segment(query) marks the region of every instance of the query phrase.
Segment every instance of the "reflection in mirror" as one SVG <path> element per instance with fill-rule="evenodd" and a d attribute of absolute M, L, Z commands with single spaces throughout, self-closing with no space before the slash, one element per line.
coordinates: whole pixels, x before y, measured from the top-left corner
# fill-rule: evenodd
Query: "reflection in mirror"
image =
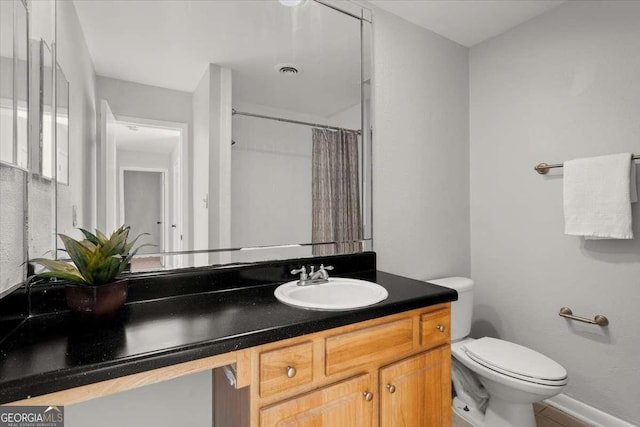
<path fill-rule="evenodd" d="M 95 104 L 98 114 L 95 160 L 95 190 L 90 215 L 83 200 L 69 203 L 81 209 L 79 226 L 110 231 L 125 223 L 132 226 L 132 234 L 147 233 L 146 241 L 157 246 L 138 263 L 141 268 L 154 269 L 256 260 L 264 258 L 308 256 L 321 251 L 310 243 L 356 241 L 352 244 L 327 244 L 322 253 L 351 252 L 362 250 L 361 240 L 370 240 L 370 133 L 360 131 L 369 124 L 368 41 L 362 38 L 370 23 L 311 0 L 290 8 L 277 1 L 242 1 L 118 2 L 96 0 L 89 2 L 60 2 L 57 21 L 69 24 L 59 26 L 59 50 L 68 52 L 63 68 L 78 70 L 78 64 L 92 63 L 95 74 Z M 58 231 L 73 233 L 71 208 L 58 196 Z M 77 180 L 94 179 L 69 155 L 76 145 L 72 136 L 66 148 L 70 183 L 78 171 L 85 171 Z M 231 248 L 247 248 L 279 245 L 286 247 L 257 254 L 256 250 L 222 251 Z M 78 37 L 87 48 L 71 50 L 62 40 Z M 72 108 L 68 120 L 89 117 L 86 111 L 75 115 Z M 79 31 L 70 22 L 77 18 Z M 72 84 L 71 91 L 84 90 Z"/>
<path fill-rule="evenodd" d="M 24 208 L 24 188 L 26 181 L 26 170 L 28 166 L 28 87 L 28 12 L 25 3 L 19 0 L 0 2 L 0 220 L 0 297 L 24 279 L 26 269 L 23 262 L 26 258 L 25 243 Z"/>
<path fill-rule="evenodd" d="M 54 63 L 52 50 L 43 38 L 35 38 L 30 41 L 31 53 L 30 80 L 30 114 L 32 118 L 30 126 L 30 173 L 28 181 L 28 209 L 29 227 L 28 252 L 31 257 L 45 257 L 50 258 L 54 256 L 52 249 L 54 230 L 52 231 L 53 218 L 52 213 L 47 207 L 55 205 L 55 194 L 53 180 L 55 161 L 53 157 L 54 144 L 53 135 L 53 113 L 54 109 L 53 98 Z M 39 10 L 34 6 L 34 14 L 36 10 L 46 17 L 46 10 Z M 45 2 L 39 2 L 37 6 L 42 8 Z M 40 32 L 45 33 L 41 27 Z"/>
<path fill-rule="evenodd" d="M 53 168 L 55 164 L 52 154 L 54 145 L 53 134 L 53 90 L 52 85 L 54 76 L 53 71 L 53 57 L 51 49 L 43 39 L 30 41 L 30 74 L 29 107 L 30 115 L 35 119 L 30 122 L 30 172 L 34 178 L 43 178 L 49 182 L 53 177 Z"/>
<path fill-rule="evenodd" d="M 56 88 L 55 92 L 56 100 L 56 119 L 55 123 L 56 147 L 56 163 L 57 167 L 56 174 L 56 179 L 58 184 L 69 184 L 69 88 L 69 84 L 60 66 L 56 64 L 56 72 L 55 76 L 56 82 Z"/>
<path fill-rule="evenodd" d="M 21 1 L 3 1 L 0 5 L 1 26 L 0 31 L 0 162 L 9 165 L 13 165 L 26 170 L 28 166 L 28 104 L 27 100 L 28 92 L 28 77 L 27 68 L 28 42 L 27 21 L 28 17 L 26 5 Z"/>
<path fill-rule="evenodd" d="M 36 150 L 40 155 L 40 166 L 41 176 L 48 179 L 53 179 L 53 168 L 55 167 L 53 155 L 54 146 L 53 129 L 53 81 L 54 77 L 53 70 L 53 56 L 51 50 L 46 42 L 42 41 L 40 46 L 41 50 L 41 58 L 40 77 L 41 91 L 40 132 L 40 143 L 39 141 L 40 150 Z"/>
<path fill-rule="evenodd" d="M 7 164 L 14 164 L 14 99 L 13 90 L 14 56 L 13 42 L 14 32 L 14 2 L 0 2 L 0 114 L 0 162 Z"/>
<path fill-rule="evenodd" d="M 15 110 L 16 111 L 14 164 L 19 167 L 26 170 L 28 167 L 28 30 L 28 17 L 26 4 L 22 2 L 15 3 L 15 28 L 21 30 L 14 32 L 14 59 L 15 63 L 14 84 Z"/>

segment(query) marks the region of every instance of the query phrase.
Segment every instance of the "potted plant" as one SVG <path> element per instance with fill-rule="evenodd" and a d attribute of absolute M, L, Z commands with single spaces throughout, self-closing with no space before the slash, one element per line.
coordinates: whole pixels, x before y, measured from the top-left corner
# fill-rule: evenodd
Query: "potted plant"
<path fill-rule="evenodd" d="M 112 315 L 123 305 L 127 298 L 128 286 L 127 280 L 118 277 L 141 247 L 150 245 L 141 245 L 134 249 L 134 245 L 140 236 L 129 242 L 128 238 L 130 227 L 123 225 L 108 237 L 96 229 L 95 234 L 83 229 L 79 229 L 86 239 L 79 241 L 63 234 L 59 234 L 68 255 L 74 265 L 67 262 L 40 258 L 31 261 L 41 265 L 49 270 L 37 274 L 38 277 L 59 279 L 68 282 L 65 290 L 68 307 L 73 311 L 96 318 L 103 318 Z"/>

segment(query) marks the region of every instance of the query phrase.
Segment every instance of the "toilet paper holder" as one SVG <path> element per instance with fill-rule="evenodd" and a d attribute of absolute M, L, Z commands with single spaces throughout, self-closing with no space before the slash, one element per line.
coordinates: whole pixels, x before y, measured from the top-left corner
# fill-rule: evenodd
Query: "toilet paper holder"
<path fill-rule="evenodd" d="M 603 315 L 596 315 L 593 320 L 588 318 L 573 315 L 572 310 L 567 307 L 562 307 L 559 312 L 559 316 L 564 317 L 568 319 L 574 320 L 590 324 L 598 325 L 603 327 L 609 324 L 608 318 Z"/>

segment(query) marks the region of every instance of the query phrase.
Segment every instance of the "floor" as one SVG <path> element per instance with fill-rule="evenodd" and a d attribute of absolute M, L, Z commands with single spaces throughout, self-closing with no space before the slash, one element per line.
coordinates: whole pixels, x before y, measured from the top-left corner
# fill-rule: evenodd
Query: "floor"
<path fill-rule="evenodd" d="M 139 272 L 144 271 L 157 270 L 162 269 L 161 257 L 139 257 L 137 258 L 133 258 L 130 263 L 132 272 Z"/>
<path fill-rule="evenodd" d="M 539 404 L 534 404 L 534 409 L 536 416 L 536 421 L 537 427 L 591 427 L 591 425 L 577 419 L 551 406 L 541 403 Z M 454 414 L 452 427 L 471 427 L 473 426 Z"/>

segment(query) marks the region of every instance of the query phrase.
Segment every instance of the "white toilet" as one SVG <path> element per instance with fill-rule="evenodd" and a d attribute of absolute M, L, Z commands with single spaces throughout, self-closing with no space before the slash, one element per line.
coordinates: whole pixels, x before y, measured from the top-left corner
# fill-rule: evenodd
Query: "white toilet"
<path fill-rule="evenodd" d="M 536 427 L 532 404 L 559 394 L 568 382 L 567 372 L 561 365 L 547 357 L 529 348 L 506 341 L 487 337 L 476 339 L 468 338 L 471 326 L 473 299 L 473 280 L 458 276 L 428 281 L 428 282 L 453 289 L 458 292 L 458 300 L 452 303 L 451 320 L 451 331 L 452 371 L 454 388 L 457 396 L 453 403 L 453 409 L 458 415 L 477 427 Z M 474 382 L 476 377 L 482 386 Z"/>

